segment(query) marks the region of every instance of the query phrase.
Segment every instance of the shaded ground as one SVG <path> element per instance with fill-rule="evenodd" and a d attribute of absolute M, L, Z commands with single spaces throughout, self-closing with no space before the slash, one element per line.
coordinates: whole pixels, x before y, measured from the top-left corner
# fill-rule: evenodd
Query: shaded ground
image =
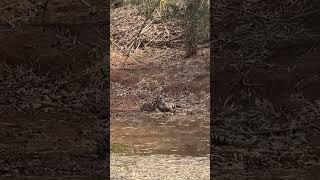
<path fill-rule="evenodd" d="M 42 13 L 41 8 L 45 1 L 33 3 L 29 1 L 12 1 L 1 3 L 0 37 L 1 41 L 0 50 L 0 83 L 1 87 L 0 104 L 0 132 L 1 136 L 0 171 L 1 176 L 17 176 L 35 178 L 34 176 L 42 176 L 47 178 L 57 176 L 73 176 L 77 179 L 86 178 L 99 179 L 106 175 L 106 161 L 102 158 L 97 141 L 103 137 L 105 129 L 102 119 L 97 119 L 97 114 L 107 108 L 106 87 L 101 69 L 104 65 L 103 60 L 105 53 L 105 36 L 107 21 L 105 12 L 107 5 L 105 1 L 91 1 L 89 6 L 84 4 L 80 1 L 49 1 L 45 14 Z M 97 8 L 95 12 L 91 12 L 93 8 Z"/>
<path fill-rule="evenodd" d="M 212 146 L 212 171 L 215 177 L 222 179 L 228 177 L 223 173 L 226 167 L 238 170 L 242 177 L 250 176 L 248 172 L 255 174 L 260 172 L 261 168 L 265 171 L 276 169 L 279 173 L 276 177 L 284 179 L 291 174 L 291 179 L 317 179 L 320 175 L 314 174 L 310 177 L 310 172 L 305 170 L 312 168 L 318 169 L 319 159 L 319 122 L 320 118 L 319 75 L 320 64 L 318 30 L 319 23 L 309 21 L 312 17 L 319 17 L 319 12 L 306 1 L 297 3 L 286 1 L 275 3 L 267 3 L 262 1 L 238 3 L 233 1 L 227 1 L 221 4 L 213 3 L 213 42 L 212 55 L 215 60 L 213 77 L 214 83 L 214 104 L 215 112 L 213 122 L 213 131 L 223 134 L 228 137 L 241 137 L 247 139 L 258 139 L 249 146 L 239 147 L 234 145 L 224 146 Z"/>
<path fill-rule="evenodd" d="M 1 125 L 2 129 L 1 148 L 1 173 L 7 175 L 13 174 L 28 175 L 87 175 L 104 174 L 105 161 L 98 159 L 94 139 L 100 135 L 94 131 L 92 126 L 97 126 L 93 123 L 96 121 L 93 117 L 86 117 L 84 115 L 76 116 L 72 116 L 68 113 L 41 113 L 31 116 L 31 117 L 23 113 L 11 112 L 13 115 L 2 117 Z"/>

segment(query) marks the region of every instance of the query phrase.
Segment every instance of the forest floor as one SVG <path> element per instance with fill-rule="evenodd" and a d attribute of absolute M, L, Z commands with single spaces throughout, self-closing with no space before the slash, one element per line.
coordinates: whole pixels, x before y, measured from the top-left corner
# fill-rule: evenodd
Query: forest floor
<path fill-rule="evenodd" d="M 101 120 L 97 118 L 97 111 L 102 112 L 107 106 L 106 89 L 100 71 L 103 65 L 102 57 L 98 57 L 106 47 L 105 38 L 105 33 L 108 23 L 106 15 L 106 1 L 91 0 L 89 6 L 79 1 L 65 1 L 55 0 L 49 1 L 44 16 L 41 10 L 46 1 L 31 2 L 26 0 L 21 1 L 1 1 L 0 6 L 2 15 L 0 21 L 0 53 L 0 176 L 20 176 L 34 178 L 39 175 L 42 179 L 48 177 L 63 176 L 67 179 L 86 179 L 99 179 L 106 175 L 107 162 L 97 154 L 97 145 L 96 140 L 102 137 L 104 131 Z"/>
<path fill-rule="evenodd" d="M 111 50 L 111 99 L 110 103 L 111 113 L 111 178 L 128 179 L 209 179 L 210 162 L 209 158 L 210 116 L 210 60 L 208 48 L 200 48 L 198 56 L 192 58 L 184 59 L 184 53 L 180 37 L 174 24 L 158 23 L 150 23 L 143 30 L 142 36 L 146 45 L 142 48 L 137 48 L 128 59 L 119 47 L 125 47 L 125 43 L 130 41 L 143 22 L 143 18 L 133 9 L 128 6 L 111 10 L 111 35 L 117 46 Z M 150 112 L 141 112 L 140 108 L 142 104 L 152 101 L 158 95 L 164 95 L 182 107 L 177 109 L 176 113 Z M 152 34 L 156 34 L 158 38 L 153 40 Z M 169 41 L 176 37 L 178 42 Z M 128 14 L 132 14 L 130 19 L 126 18 Z M 165 31 L 166 26 L 168 31 Z"/>
<path fill-rule="evenodd" d="M 242 6 L 235 2 L 227 1 L 220 4 L 212 4 L 219 6 L 218 11 L 215 9 L 213 16 L 214 27 L 213 42 L 210 51 L 214 61 L 212 77 L 214 93 L 214 110 L 212 131 L 216 134 L 222 135 L 231 141 L 238 138 L 250 141 L 252 143 L 213 145 L 211 151 L 211 168 L 213 176 L 217 179 L 232 178 L 261 179 L 317 179 L 319 166 L 319 121 L 320 109 L 319 86 L 319 49 L 317 25 L 309 21 L 310 17 L 317 16 L 317 11 L 303 8 L 306 4 L 295 4 L 288 6 L 283 2 L 270 5 L 249 3 Z M 140 157 L 132 155 L 168 154 L 179 156 L 202 156 L 208 151 L 209 111 L 209 56 L 208 49 L 201 47 L 199 55 L 189 59 L 183 59 L 183 50 L 179 36 L 181 30 L 173 23 L 165 23 L 156 20 L 143 30 L 141 37 L 144 41 L 130 58 L 121 55 L 120 47 L 127 47 L 143 22 L 143 18 L 135 15 L 134 11 L 126 6 L 111 11 L 111 35 L 116 46 L 111 55 L 111 111 L 112 115 L 111 134 L 111 152 L 125 154 L 130 161 Z M 182 108 L 174 115 L 156 112 L 152 113 L 140 113 L 139 106 L 161 92 L 188 108 Z M 292 8 L 293 15 L 280 8 Z M 257 9 L 262 15 L 249 13 Z M 139 167 L 143 169 L 152 168 L 147 165 Z M 116 163 L 123 162 L 125 158 L 121 157 Z M 128 19 L 127 14 L 131 14 L 133 18 Z M 154 34 L 159 38 L 153 39 Z M 266 23 L 262 27 L 261 22 Z"/>
<path fill-rule="evenodd" d="M 319 74 L 320 70 L 319 31 L 320 24 L 312 19 L 320 16 L 318 10 L 306 1 L 297 3 L 290 1 L 268 3 L 263 1 L 239 3 L 234 1 L 212 3 L 212 35 L 213 39 L 211 50 L 214 61 L 213 85 L 214 93 L 214 114 L 212 130 L 225 136 L 253 140 L 249 146 L 213 146 L 212 153 L 212 166 L 214 177 L 228 177 L 225 172 L 233 171 L 238 178 L 260 174 L 268 179 L 319 179 L 319 172 L 320 118 L 320 83 Z"/>
<path fill-rule="evenodd" d="M 184 171 L 201 173 L 206 177 L 201 168 L 209 168 L 209 115 L 210 97 L 209 93 L 210 81 L 214 81 L 214 106 L 213 131 L 230 138 L 256 139 L 251 145 L 238 145 L 233 144 L 212 146 L 211 167 L 215 179 L 258 179 L 257 174 L 265 179 L 319 179 L 319 137 L 320 127 L 319 120 L 320 108 L 319 97 L 320 83 L 319 22 L 313 20 L 319 18 L 319 12 L 304 7 L 308 5 L 286 1 L 270 4 L 260 1 L 240 5 L 234 1 L 225 1 L 220 4 L 213 4 L 213 41 L 210 51 L 214 61 L 214 73 L 210 74 L 209 46 L 200 46 L 198 56 L 184 60 L 180 27 L 173 23 L 153 22 L 142 32 L 142 43 L 128 59 L 118 47 L 125 47 L 143 22 L 143 18 L 129 8 L 121 7 L 111 13 L 111 37 L 114 44 L 111 54 L 110 80 L 111 86 L 111 149 L 112 155 L 111 169 L 116 167 L 120 178 L 123 172 L 134 172 L 134 165 L 139 164 L 141 176 L 150 166 L 149 162 L 174 162 Z M 43 24 L 36 5 L 27 1 L 1 2 L 0 41 L 1 62 L 0 71 L 0 175 L 43 176 L 76 176 L 80 178 L 100 179 L 106 172 L 106 162 L 100 156 L 98 139 L 102 136 L 105 121 L 97 116 L 105 111 L 107 104 L 103 69 L 105 65 L 103 54 L 105 39 L 104 33 L 108 23 L 105 19 L 105 1 L 92 0 L 89 5 L 80 1 L 69 1 L 52 0 L 48 5 Z M 155 112 L 147 113 L 139 112 L 139 107 L 159 93 L 163 93 L 182 106 L 175 114 Z M 195 165 L 201 169 L 187 167 L 182 163 Z M 173 170 L 173 175 L 182 175 Z"/>

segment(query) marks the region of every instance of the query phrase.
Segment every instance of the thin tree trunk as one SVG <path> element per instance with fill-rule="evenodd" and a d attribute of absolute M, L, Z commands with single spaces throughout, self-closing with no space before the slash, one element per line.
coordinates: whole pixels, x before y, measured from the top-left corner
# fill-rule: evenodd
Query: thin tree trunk
<path fill-rule="evenodd" d="M 187 11 L 186 10 L 187 15 L 186 24 L 186 31 L 185 52 L 185 58 L 188 58 L 196 55 L 197 53 L 197 27 L 196 29 L 197 21 L 196 17 L 197 5 L 198 1 L 194 0 L 188 0 Z"/>

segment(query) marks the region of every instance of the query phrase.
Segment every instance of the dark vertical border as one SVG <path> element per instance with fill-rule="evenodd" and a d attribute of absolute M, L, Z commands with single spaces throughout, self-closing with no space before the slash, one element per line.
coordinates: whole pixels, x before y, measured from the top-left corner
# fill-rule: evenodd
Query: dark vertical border
<path fill-rule="evenodd" d="M 109 108 L 110 86 L 110 60 L 109 44 L 110 24 L 110 1 L 106 0 L 65 2 L 44 0 L 31 7 L 19 7 L 17 16 L 22 15 L 13 22 L 1 22 L 0 44 L 0 63 L 7 63 L 13 73 L 9 75 L 5 74 L 0 74 L 1 93 L 9 95 L 0 101 L 1 108 L 0 123 L 0 130 L 5 129 L 5 134 L 0 133 L 1 144 L 0 153 L 0 177 L 9 176 L 18 176 L 22 178 L 55 179 L 65 178 L 70 179 L 108 179 L 110 175 L 110 158 L 109 154 L 110 148 L 110 112 Z M 103 57 L 106 62 L 106 67 L 105 97 L 108 103 L 102 113 L 96 104 L 91 102 L 81 104 L 81 108 L 71 105 L 72 109 L 64 105 L 80 100 L 76 90 L 84 84 L 88 85 L 91 73 L 85 73 L 86 68 L 93 64 L 97 54 L 99 58 Z M 26 16 L 23 8 L 41 13 L 24 21 L 18 21 Z M 95 152 L 95 142 L 98 138 L 99 143 L 103 139 L 101 146 L 104 152 L 103 159 Z M 52 105 L 57 102 L 49 98 L 63 93 L 59 107 Z M 96 129 L 96 124 L 100 123 L 99 113 L 103 115 L 103 131 Z M 3 7 L 11 4 L 7 3 L 1 4 L 1 9 L 16 10 L 15 0 L 13 7 Z M 6 81 L 10 81 L 11 76 L 19 80 L 19 84 L 14 82 L 8 87 Z M 13 108 L 16 104 L 20 105 L 26 103 L 25 99 L 29 100 L 32 105 Z M 74 38 L 72 43 L 64 47 L 65 40 L 71 37 Z M 90 50 L 97 50 L 94 55 L 90 57 Z M 50 99 L 45 100 L 43 90 L 49 91 L 45 96 Z M 40 102 L 34 107 L 34 102 L 38 97 Z M 98 28 L 103 29 L 101 33 L 95 32 Z M 44 112 L 42 108 L 51 108 L 52 109 Z M 76 92 L 74 96 L 70 95 L 71 91 Z M 69 15 L 57 16 L 58 13 Z M 23 78 L 31 76 L 27 81 Z M 17 91 L 23 88 L 25 92 Z M 55 87 L 59 83 L 64 85 Z M 15 74 L 22 75 L 16 78 Z M 36 89 L 40 91 L 29 92 Z M 100 36 L 104 36 L 102 42 Z M 77 82 L 69 84 L 65 82 Z M 45 101 L 52 104 L 44 104 Z M 50 90 L 56 88 L 54 92 Z M 41 3 L 45 5 L 36 5 Z"/>
<path fill-rule="evenodd" d="M 106 135 L 106 141 L 107 139 L 106 147 L 108 154 L 106 161 L 107 166 L 106 167 L 106 177 L 110 179 L 110 126 L 111 128 L 110 122 L 111 118 L 110 105 L 110 12 L 111 10 L 110 3 L 111 5 L 110 0 L 107 0 L 107 4 L 106 5 L 107 9 L 106 16 L 108 24 L 107 25 L 106 38 L 106 42 L 107 42 L 105 46 L 106 48 L 106 59 L 108 68 L 107 71 L 107 82 L 106 97 L 108 98 L 107 103 L 107 116 Z"/>
<path fill-rule="evenodd" d="M 268 175 L 270 179 L 281 179 L 285 176 L 290 176 L 294 179 L 319 179 L 320 159 L 319 153 L 320 141 L 319 124 L 320 116 L 320 80 L 318 76 L 320 68 L 320 41 L 319 37 L 320 23 L 315 20 L 320 18 L 319 2 L 314 0 L 298 1 L 234 1 L 211 1 L 210 7 L 211 21 L 210 54 L 211 62 L 210 66 L 211 104 L 210 126 L 211 178 L 216 179 L 213 175 L 217 175 L 213 167 L 218 165 L 213 161 L 213 143 L 224 143 L 228 145 L 217 148 L 220 158 L 224 160 L 225 164 L 232 167 L 233 160 L 232 153 L 242 148 L 241 160 L 234 161 L 241 164 L 241 169 L 251 173 L 252 179 Z M 219 177 L 232 177 L 236 179 L 246 178 L 246 173 L 239 173 L 221 166 Z M 229 122 L 222 106 L 233 100 L 233 105 L 242 107 L 236 111 L 228 109 L 230 115 Z M 235 133 L 237 129 L 231 126 L 250 128 L 250 133 Z M 219 138 L 216 129 L 229 131 L 226 137 Z M 214 125 L 213 121 L 219 118 L 219 125 Z M 224 112 L 217 116 L 216 108 Z M 240 115 L 247 124 L 241 124 Z M 217 20 L 214 16 L 221 15 L 221 19 Z M 215 10 L 222 10 L 218 14 L 214 14 Z M 250 92 L 245 95 L 240 94 L 245 91 Z M 262 56 L 256 57 L 252 55 L 255 53 Z M 256 117 L 251 119 L 250 114 Z M 286 70 L 280 69 L 287 66 Z M 243 135 L 245 139 L 240 139 Z M 229 150 L 226 154 L 224 150 Z M 260 156 L 255 156 L 256 152 Z"/>
<path fill-rule="evenodd" d="M 210 139 L 209 137 L 210 143 L 210 179 L 213 179 L 213 172 L 212 166 L 213 168 L 212 153 L 213 149 L 212 146 L 213 146 L 212 142 L 212 138 L 211 134 L 213 133 L 213 128 L 214 110 L 214 95 L 215 97 L 214 88 L 214 54 L 213 50 L 214 32 L 214 20 L 212 15 L 214 10 L 212 1 L 210 1 L 210 42 Z"/>

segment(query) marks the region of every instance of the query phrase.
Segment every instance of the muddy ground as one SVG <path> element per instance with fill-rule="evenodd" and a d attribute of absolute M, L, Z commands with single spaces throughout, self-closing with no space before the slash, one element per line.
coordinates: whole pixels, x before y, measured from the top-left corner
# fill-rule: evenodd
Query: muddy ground
<path fill-rule="evenodd" d="M 194 156 L 199 156 L 209 154 L 209 71 L 208 64 L 205 58 L 209 58 L 208 49 L 196 59 L 159 59 L 159 62 L 166 64 L 161 66 L 155 59 L 153 64 L 131 66 L 131 70 L 111 69 L 111 111 L 112 115 L 111 130 L 111 143 L 115 146 L 124 145 L 128 150 L 127 154 L 172 154 Z M 159 93 L 165 94 L 183 107 L 177 109 L 176 113 L 148 112 L 141 112 L 139 108 L 144 103 L 151 101 Z M 178 53 L 180 52 L 169 49 L 162 54 L 165 56 L 170 53 Z M 112 58 L 111 63 L 121 61 L 121 59 Z M 189 69 L 185 68 L 187 66 L 180 63 L 182 62 L 188 64 Z M 179 66 L 173 64 L 178 62 Z M 163 87 L 163 91 L 158 89 Z M 142 57 L 140 60 L 147 59 Z"/>

